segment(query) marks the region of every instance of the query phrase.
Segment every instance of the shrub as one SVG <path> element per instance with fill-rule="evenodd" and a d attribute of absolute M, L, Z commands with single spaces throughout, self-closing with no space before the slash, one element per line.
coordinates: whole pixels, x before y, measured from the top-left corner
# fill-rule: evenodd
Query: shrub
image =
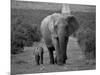
<path fill-rule="evenodd" d="M 77 33 L 78 42 L 80 46 L 81 47 L 84 54 L 86 58 L 91 59 L 95 59 L 96 55 L 96 44 L 95 31 L 94 31 L 89 28 L 84 28 L 86 29 L 80 28 Z"/>
<path fill-rule="evenodd" d="M 15 54 L 23 51 L 23 47 L 26 46 L 31 46 L 32 45 L 34 41 L 38 41 L 42 38 L 41 37 L 39 29 L 39 26 L 37 24 L 33 24 L 25 23 L 23 16 L 19 17 L 18 16 L 15 20 L 15 22 L 14 20 L 12 24 L 11 25 L 11 53 Z"/>
<path fill-rule="evenodd" d="M 96 53 L 95 55 L 96 51 L 96 35 L 95 37 L 96 31 L 96 13 L 94 12 L 73 12 L 73 16 L 74 14 L 77 19 L 79 23 L 80 27 L 78 30 L 79 31 L 76 31 L 73 35 L 74 38 L 75 36 L 78 40 L 78 43 L 82 49 L 83 53 L 84 54 L 86 58 L 91 58 L 89 59 L 94 58 L 95 60 L 96 55 L 95 57 Z"/>

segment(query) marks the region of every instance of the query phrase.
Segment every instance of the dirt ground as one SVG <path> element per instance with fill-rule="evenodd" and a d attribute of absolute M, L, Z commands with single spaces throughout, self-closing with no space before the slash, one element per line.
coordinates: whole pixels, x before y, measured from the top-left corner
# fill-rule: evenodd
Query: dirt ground
<path fill-rule="evenodd" d="M 14 55 L 11 56 L 11 73 L 12 75 L 21 74 L 25 74 L 40 73 L 55 72 L 67 71 L 71 71 L 86 70 L 92 70 L 96 69 L 96 65 L 95 67 L 96 63 L 95 60 L 88 60 L 84 59 L 84 54 L 83 56 L 82 51 L 78 45 L 76 41 L 77 41 L 77 39 L 70 37 L 69 40 L 68 46 L 67 48 L 68 60 L 66 60 L 66 65 L 62 66 L 59 66 L 55 64 L 56 65 L 50 65 L 49 62 L 49 56 L 46 46 L 44 45 L 45 50 L 44 55 L 44 65 L 37 66 L 35 62 L 34 55 L 33 56 L 34 46 L 32 47 L 27 47 L 23 50 L 25 50 L 24 52 L 20 54 Z"/>

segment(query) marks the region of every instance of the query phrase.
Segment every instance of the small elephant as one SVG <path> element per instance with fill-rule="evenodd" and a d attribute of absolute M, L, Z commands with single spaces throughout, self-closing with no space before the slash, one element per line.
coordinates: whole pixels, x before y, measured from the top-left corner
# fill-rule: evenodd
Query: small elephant
<path fill-rule="evenodd" d="M 44 51 L 42 47 L 37 47 L 35 50 L 35 60 L 37 65 L 43 64 L 43 57 Z"/>
<path fill-rule="evenodd" d="M 72 14 L 60 13 L 55 13 L 50 15 L 46 17 L 45 17 L 41 23 L 41 28 L 40 26 L 41 30 L 42 36 L 48 49 L 49 53 L 50 60 L 50 64 L 54 64 L 55 62 L 55 60 L 58 65 L 62 65 L 66 63 L 67 55 L 67 47 L 69 36 L 76 31 L 79 27 L 78 21 L 76 20 L 75 16 L 71 15 Z M 56 52 L 56 58 L 54 59 L 53 53 L 54 49 Z"/>

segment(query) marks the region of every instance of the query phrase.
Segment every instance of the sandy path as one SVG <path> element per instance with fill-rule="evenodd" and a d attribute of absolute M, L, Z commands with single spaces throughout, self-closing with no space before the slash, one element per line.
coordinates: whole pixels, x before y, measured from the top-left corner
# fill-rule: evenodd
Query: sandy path
<path fill-rule="evenodd" d="M 28 73 L 32 73 L 47 72 L 52 72 L 65 71 L 69 71 L 82 70 L 86 70 L 95 69 L 95 61 L 93 60 L 90 61 L 84 60 L 84 57 L 80 48 L 77 43 L 77 39 L 71 37 L 70 36 L 68 45 L 67 49 L 68 59 L 66 62 L 66 65 L 62 66 L 54 65 L 50 65 L 49 62 L 49 57 L 48 52 L 45 45 L 44 46 L 45 50 L 44 57 L 44 67 L 40 68 L 42 67 L 40 66 L 35 65 L 34 54 L 33 56 L 34 45 L 33 47 L 29 47 L 25 48 L 25 52 L 14 56 L 12 56 L 12 61 L 10 62 L 12 62 L 11 66 L 12 74 L 15 75 L 15 73 L 19 74 Z"/>

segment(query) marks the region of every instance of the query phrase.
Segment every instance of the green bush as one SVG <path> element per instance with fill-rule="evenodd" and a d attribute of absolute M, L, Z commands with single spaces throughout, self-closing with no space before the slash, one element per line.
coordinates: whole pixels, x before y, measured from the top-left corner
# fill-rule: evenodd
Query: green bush
<path fill-rule="evenodd" d="M 39 41 L 41 39 L 41 35 L 39 30 L 40 30 L 37 24 L 33 24 L 25 23 L 24 18 L 23 16 L 19 17 L 18 16 L 15 20 L 15 21 L 12 22 L 11 27 L 11 53 L 15 54 L 23 51 L 23 47 L 26 46 L 31 46 L 32 45 L 34 41 Z"/>
<path fill-rule="evenodd" d="M 73 35 L 74 38 L 75 36 L 78 40 L 78 43 L 82 49 L 83 53 L 85 56 L 85 57 L 89 59 L 89 58 L 92 59 L 92 58 L 95 59 L 96 55 L 96 13 L 94 12 L 73 12 L 73 16 L 74 14 L 75 16 L 76 17 L 78 21 L 80 26 L 78 30 L 79 31 L 76 31 Z"/>
<path fill-rule="evenodd" d="M 96 44 L 95 31 L 94 31 L 89 28 L 82 29 L 80 28 L 77 33 L 78 42 L 80 46 L 81 47 L 84 54 L 86 58 L 91 59 L 95 59 L 96 55 Z"/>

